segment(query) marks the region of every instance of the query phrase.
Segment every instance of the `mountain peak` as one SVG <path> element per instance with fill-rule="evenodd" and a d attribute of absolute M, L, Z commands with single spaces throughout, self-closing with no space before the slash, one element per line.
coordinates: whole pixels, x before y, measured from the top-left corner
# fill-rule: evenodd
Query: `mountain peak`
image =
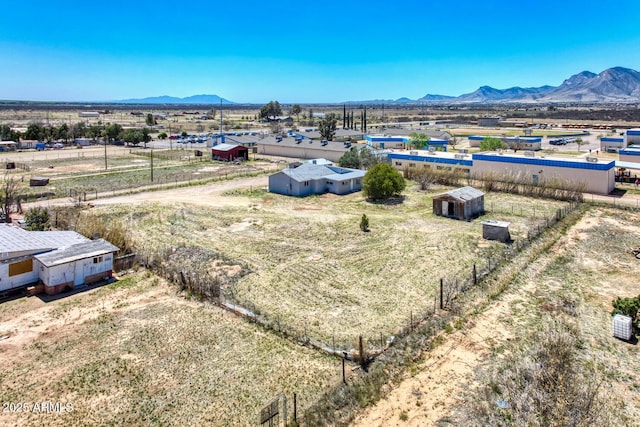
<path fill-rule="evenodd" d="M 199 105 L 213 104 L 217 105 L 221 103 L 227 105 L 235 103 L 215 95 L 200 94 L 202 95 L 195 95 L 183 98 L 169 96 L 165 95 L 156 97 L 151 97 L 136 99 L 130 99 L 114 101 L 118 103 L 129 104 L 201 104 Z"/>

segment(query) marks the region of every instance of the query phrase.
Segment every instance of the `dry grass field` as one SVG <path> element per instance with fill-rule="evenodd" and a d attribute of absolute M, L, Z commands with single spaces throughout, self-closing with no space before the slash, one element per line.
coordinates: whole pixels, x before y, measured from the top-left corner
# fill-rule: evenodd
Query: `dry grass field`
<path fill-rule="evenodd" d="M 197 247 L 210 250 L 239 265 L 245 266 L 249 273 L 227 288 L 227 296 L 241 305 L 257 312 L 300 337 L 311 337 L 344 350 L 352 349 L 360 334 L 376 349 L 382 337 L 386 341 L 415 318 L 433 307 L 440 278 L 470 277 L 473 263 L 481 270 L 505 246 L 501 244 L 482 240 L 481 219 L 510 220 L 513 239 L 525 239 L 528 233 L 565 203 L 548 201 L 543 204 L 533 199 L 499 194 L 487 195 L 486 205 L 489 213 L 476 221 L 462 222 L 434 216 L 431 212 L 431 196 L 444 189 L 440 188 L 428 193 L 410 189 L 402 203 L 388 205 L 367 203 L 359 193 L 341 197 L 328 194 L 300 199 L 270 194 L 261 189 L 247 189 L 217 194 L 211 199 L 176 203 L 169 192 L 157 192 L 153 199 L 162 198 L 164 203 L 142 203 L 94 208 L 86 215 L 96 215 L 104 221 L 122 221 L 136 247 L 146 254 L 166 248 Z M 363 233 L 358 227 L 362 213 L 370 218 L 371 232 Z"/>
<path fill-rule="evenodd" d="M 35 297 L 18 299 L 0 304 L 0 353 L 3 365 L 0 375 L 2 403 L 27 403 L 31 411 L 12 414 L 13 407 L 6 406 L 0 415 L 0 426 L 138 425 L 253 425 L 257 423 L 260 408 L 281 391 L 290 398 L 297 392 L 299 411 L 306 407 L 340 379 L 340 361 L 295 344 L 210 304 L 186 300 L 169 285 L 149 274 L 135 273 L 124 277 L 111 285 L 48 302 Z M 67 413 L 45 413 L 32 409 L 43 402 L 72 404 L 72 411 Z"/>
<path fill-rule="evenodd" d="M 533 339 L 538 334 L 565 328 L 574 331 L 578 343 L 570 351 L 590 374 L 579 379 L 578 388 L 595 383 L 600 384 L 595 402 L 600 418 L 588 425 L 640 425 L 640 360 L 637 356 L 637 346 L 611 337 L 611 301 L 617 297 L 632 297 L 640 294 L 640 285 L 637 280 L 640 270 L 640 262 L 629 251 L 640 243 L 640 214 L 602 208 L 591 208 L 551 249 L 526 265 L 504 294 L 490 303 L 485 311 L 470 313 L 455 322 L 456 327 L 447 330 L 438 337 L 435 349 L 425 352 L 423 360 L 377 404 L 367 409 L 353 425 L 420 426 L 485 425 L 474 411 L 481 403 L 488 404 L 490 411 L 500 412 L 494 403 L 501 398 L 494 395 L 489 398 L 478 390 L 506 390 L 506 381 L 518 360 L 526 360 L 532 357 L 531 349 L 537 344 Z M 569 402 L 577 396 L 561 396 Z"/>

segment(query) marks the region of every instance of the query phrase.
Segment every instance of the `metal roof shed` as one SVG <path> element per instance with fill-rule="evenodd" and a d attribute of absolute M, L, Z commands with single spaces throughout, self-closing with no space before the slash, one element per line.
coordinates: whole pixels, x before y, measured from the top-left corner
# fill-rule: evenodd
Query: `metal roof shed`
<path fill-rule="evenodd" d="M 248 148 L 237 144 L 229 144 L 223 143 L 212 147 L 212 158 L 215 160 L 231 161 L 237 159 L 248 160 Z"/>
<path fill-rule="evenodd" d="M 433 196 L 433 213 L 437 215 L 463 220 L 468 220 L 481 215 L 484 211 L 484 193 L 481 191 L 469 186 L 460 188 Z"/>

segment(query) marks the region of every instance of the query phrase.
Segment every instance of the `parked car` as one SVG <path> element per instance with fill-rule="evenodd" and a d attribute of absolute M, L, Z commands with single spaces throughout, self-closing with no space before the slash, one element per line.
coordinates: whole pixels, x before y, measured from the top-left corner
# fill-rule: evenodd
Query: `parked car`
<path fill-rule="evenodd" d="M 56 149 L 60 149 L 64 148 L 64 145 L 61 143 L 55 143 L 54 145 L 53 143 L 53 148 Z"/>

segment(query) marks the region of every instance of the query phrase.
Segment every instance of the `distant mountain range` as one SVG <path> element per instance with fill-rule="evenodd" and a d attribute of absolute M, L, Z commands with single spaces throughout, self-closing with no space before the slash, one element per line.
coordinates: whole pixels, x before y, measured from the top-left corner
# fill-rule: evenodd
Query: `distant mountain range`
<path fill-rule="evenodd" d="M 139 99 L 130 99 L 115 101 L 116 103 L 131 104 L 191 104 L 206 105 L 213 104 L 218 105 L 221 103 L 227 105 L 235 103 L 220 97 L 217 95 L 209 95 L 203 94 L 201 95 L 196 95 L 183 98 L 168 96 L 151 97 Z"/>
<path fill-rule="evenodd" d="M 497 89 L 487 86 L 483 86 L 473 92 L 455 97 L 451 96 L 429 94 L 414 100 L 405 97 L 395 100 L 382 100 L 360 101 L 361 104 L 378 104 L 382 103 L 395 104 L 422 103 L 552 103 L 571 103 L 640 102 L 640 72 L 631 69 L 620 67 L 613 67 L 596 74 L 588 71 L 584 71 L 568 78 L 561 85 L 556 87 L 547 85 L 539 87 L 526 88 L 516 87 L 505 89 Z"/>
<path fill-rule="evenodd" d="M 640 72 L 631 69 L 620 67 L 613 67 L 605 70 L 598 74 L 586 71 L 574 75 L 564 81 L 561 85 L 556 87 L 548 85 L 528 88 L 516 87 L 505 89 L 497 89 L 487 86 L 483 86 L 473 92 L 457 96 L 452 96 L 428 94 L 418 99 L 412 99 L 404 97 L 394 100 L 377 99 L 364 101 L 349 101 L 350 104 L 387 104 L 446 103 L 454 104 L 477 103 L 573 103 L 640 102 Z M 228 105 L 236 103 L 215 95 L 196 95 L 184 98 L 165 96 L 114 101 L 118 103 L 131 104 L 185 104 L 216 105 L 223 104 Z"/>

